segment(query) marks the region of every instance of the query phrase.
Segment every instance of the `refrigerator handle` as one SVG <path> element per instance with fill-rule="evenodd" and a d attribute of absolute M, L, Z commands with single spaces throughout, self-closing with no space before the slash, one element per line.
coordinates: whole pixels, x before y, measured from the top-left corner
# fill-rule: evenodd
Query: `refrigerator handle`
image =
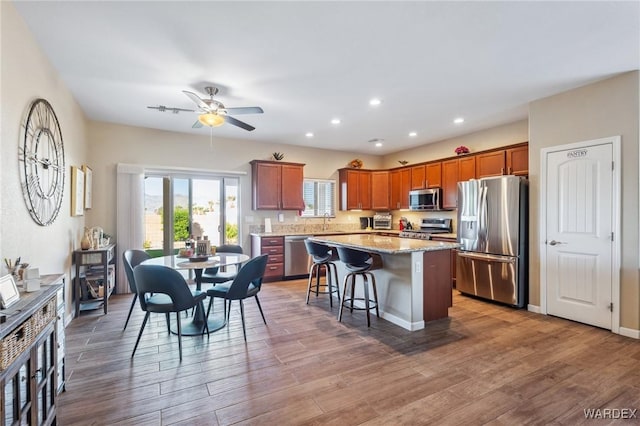
<path fill-rule="evenodd" d="M 510 263 L 512 264 L 516 262 L 516 257 L 499 256 L 486 254 L 474 253 L 459 251 L 457 256 L 464 258 L 468 258 L 474 260 L 484 261 L 489 262 Z"/>
<path fill-rule="evenodd" d="M 485 248 L 486 246 L 488 233 L 487 224 L 488 226 L 487 215 L 487 200 L 486 202 L 487 187 L 483 185 L 480 189 L 479 200 L 479 205 L 478 214 L 479 218 L 478 237 L 479 239 L 482 238 Z"/>

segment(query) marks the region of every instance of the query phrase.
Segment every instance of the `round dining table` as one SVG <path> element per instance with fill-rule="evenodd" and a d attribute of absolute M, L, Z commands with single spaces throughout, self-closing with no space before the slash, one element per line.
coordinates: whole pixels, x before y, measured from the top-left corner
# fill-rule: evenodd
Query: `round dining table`
<path fill-rule="evenodd" d="M 196 290 L 201 290 L 202 286 L 201 277 L 204 269 L 218 267 L 222 267 L 234 265 L 240 265 L 251 258 L 246 254 L 218 252 L 214 255 L 208 256 L 206 260 L 195 260 L 175 255 L 164 256 L 147 259 L 140 264 L 147 265 L 160 265 L 172 268 L 178 270 L 194 270 Z M 206 320 L 210 332 L 217 331 L 225 326 L 226 322 L 224 314 L 221 317 L 213 315 L 210 319 L 206 317 L 203 303 L 202 302 L 197 305 L 191 323 L 182 325 L 181 334 L 191 336 L 204 334 Z M 177 330 L 172 329 L 173 334 L 177 334 Z"/>

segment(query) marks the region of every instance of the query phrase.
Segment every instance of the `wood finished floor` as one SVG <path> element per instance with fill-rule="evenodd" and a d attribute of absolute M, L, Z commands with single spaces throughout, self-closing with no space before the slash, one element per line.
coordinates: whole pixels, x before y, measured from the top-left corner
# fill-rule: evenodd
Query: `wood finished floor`
<path fill-rule="evenodd" d="M 238 305 L 233 311 L 230 325 L 209 337 L 183 337 L 184 360 L 179 363 L 177 336 L 168 336 L 163 316 L 152 316 L 134 359 L 130 357 L 143 316 L 137 304 L 126 332 L 121 332 L 132 296 L 111 296 L 109 314 L 84 313 L 66 328 L 67 390 L 59 397 L 58 422 L 62 425 L 226 425 L 230 424 L 289 425 L 424 425 L 615 424 L 638 424 L 639 420 L 597 421 L 585 419 L 583 408 L 621 408 L 640 409 L 640 342 L 585 325 L 480 301 L 455 294 L 450 318 L 429 323 L 425 331 L 409 332 L 374 316 L 368 330 L 363 312 L 345 313 L 342 324 L 336 321 L 337 306 L 330 310 L 327 297 L 313 298 L 308 306 L 304 304 L 306 280 L 265 283 L 260 295 L 268 326 L 263 324 L 253 299 L 246 302 L 248 343 L 243 340 Z"/>

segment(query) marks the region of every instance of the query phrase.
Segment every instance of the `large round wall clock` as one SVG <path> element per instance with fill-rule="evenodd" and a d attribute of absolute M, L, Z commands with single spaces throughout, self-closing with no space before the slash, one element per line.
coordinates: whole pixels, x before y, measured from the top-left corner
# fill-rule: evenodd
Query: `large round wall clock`
<path fill-rule="evenodd" d="M 34 221 L 40 225 L 45 226 L 52 224 L 55 220 L 60 210 L 64 191 L 65 169 L 65 159 L 62 135 L 57 117 L 49 102 L 44 99 L 37 99 L 30 106 L 24 126 L 24 137 L 20 142 L 19 153 L 21 185 L 27 208 Z"/>

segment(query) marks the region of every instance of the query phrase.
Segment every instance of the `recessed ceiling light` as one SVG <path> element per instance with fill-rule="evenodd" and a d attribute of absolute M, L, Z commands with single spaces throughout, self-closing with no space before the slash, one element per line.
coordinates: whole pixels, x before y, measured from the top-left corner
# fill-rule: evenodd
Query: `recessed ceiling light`
<path fill-rule="evenodd" d="M 308 132 L 304 135 L 308 138 L 311 138 L 315 135 L 311 132 Z"/>
<path fill-rule="evenodd" d="M 331 120 L 331 123 L 335 125 L 342 123 L 340 122 L 342 121 L 338 118 L 335 118 Z"/>
<path fill-rule="evenodd" d="M 369 103 L 371 106 L 377 106 L 381 104 L 382 102 L 381 100 L 377 98 L 374 98 L 370 100 Z"/>
<path fill-rule="evenodd" d="M 378 138 L 373 138 L 368 141 L 369 143 L 373 143 L 375 147 L 382 147 L 383 145 L 384 139 Z"/>
<path fill-rule="evenodd" d="M 415 137 L 417 136 L 417 132 L 410 132 L 409 135 L 411 137 Z"/>
<path fill-rule="evenodd" d="M 464 118 L 460 117 L 456 118 L 455 118 L 453 122 L 456 124 L 460 124 L 464 122 Z"/>

